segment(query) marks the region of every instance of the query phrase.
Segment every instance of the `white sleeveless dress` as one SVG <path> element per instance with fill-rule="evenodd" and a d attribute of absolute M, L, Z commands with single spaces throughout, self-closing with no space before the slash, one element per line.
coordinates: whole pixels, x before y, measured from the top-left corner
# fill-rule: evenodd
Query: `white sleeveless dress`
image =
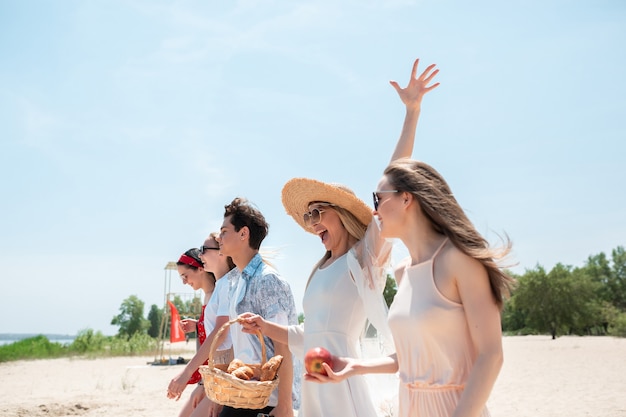
<path fill-rule="evenodd" d="M 346 254 L 325 268 L 317 270 L 312 278 L 303 298 L 305 321 L 303 329 L 303 352 L 318 346 L 324 347 L 335 356 L 360 357 L 359 338 L 366 322 L 366 314 L 355 284 L 349 274 Z M 360 376 L 347 379 L 339 383 L 325 384 L 303 381 L 302 388 L 302 406 L 299 412 L 299 417 L 376 417 L 375 409 L 371 399 L 366 380 Z M 290 332 L 297 331 L 291 327 Z"/>
<path fill-rule="evenodd" d="M 306 351 L 317 346 L 324 347 L 335 356 L 361 357 L 360 338 L 368 319 L 378 331 L 381 345 L 388 353 L 393 351 L 390 332 L 387 323 L 387 308 L 382 295 L 386 280 L 386 274 L 392 245 L 380 237 L 380 230 L 376 221 L 372 221 L 368 227 L 364 237 L 343 256 L 324 268 L 317 269 L 306 288 L 303 300 L 305 324 L 288 327 L 289 347 L 296 357 L 303 359 Z M 339 383 L 320 384 L 303 380 L 301 407 L 297 417 L 377 417 L 379 397 L 370 390 L 366 377 L 357 375 Z"/>

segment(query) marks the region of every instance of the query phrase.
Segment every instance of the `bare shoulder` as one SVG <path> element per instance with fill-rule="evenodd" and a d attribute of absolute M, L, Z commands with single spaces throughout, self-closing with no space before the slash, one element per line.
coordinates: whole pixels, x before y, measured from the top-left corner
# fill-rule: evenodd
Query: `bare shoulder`
<path fill-rule="evenodd" d="M 448 241 L 440 253 L 437 259 L 437 266 L 448 276 L 454 277 L 458 285 L 458 281 L 468 279 L 473 280 L 477 277 L 487 277 L 487 272 L 481 262 L 464 253 L 453 244 L 452 242 Z"/>
<path fill-rule="evenodd" d="M 405 270 L 411 263 L 411 257 L 407 257 L 403 259 L 393 268 L 394 272 L 394 276 L 397 283 L 399 284 L 401 280 Z"/>

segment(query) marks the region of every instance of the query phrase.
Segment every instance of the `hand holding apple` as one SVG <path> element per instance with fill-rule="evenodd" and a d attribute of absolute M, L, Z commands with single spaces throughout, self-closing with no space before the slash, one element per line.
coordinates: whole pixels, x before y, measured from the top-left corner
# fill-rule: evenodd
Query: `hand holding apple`
<path fill-rule="evenodd" d="M 307 351 L 304 361 L 306 371 L 311 374 L 314 373 L 318 373 L 324 375 L 328 375 L 322 364 L 325 363 L 332 369 L 333 367 L 333 360 L 332 356 L 329 351 L 324 348 L 320 347 L 316 347 Z"/>

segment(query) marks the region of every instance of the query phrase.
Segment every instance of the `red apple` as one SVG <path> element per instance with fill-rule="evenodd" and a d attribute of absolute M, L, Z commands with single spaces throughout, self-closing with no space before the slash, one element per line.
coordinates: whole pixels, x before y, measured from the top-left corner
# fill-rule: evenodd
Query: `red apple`
<path fill-rule="evenodd" d="M 333 366 L 332 356 L 329 351 L 321 347 L 316 347 L 307 351 L 304 361 L 306 371 L 309 373 L 318 373 L 323 375 L 327 375 L 326 371 L 322 365 L 322 363 L 325 363 L 332 368 Z"/>

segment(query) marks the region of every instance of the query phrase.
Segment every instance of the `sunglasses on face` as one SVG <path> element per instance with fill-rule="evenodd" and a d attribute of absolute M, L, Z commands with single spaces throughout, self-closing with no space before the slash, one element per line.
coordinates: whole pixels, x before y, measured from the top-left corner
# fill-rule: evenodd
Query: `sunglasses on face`
<path fill-rule="evenodd" d="M 310 227 L 318 224 L 321 220 L 321 215 L 325 210 L 317 207 L 306 213 L 303 215 L 303 219 L 305 226 Z M 330 203 L 324 203 L 326 204 L 321 204 L 321 206 L 336 206 Z"/>
<path fill-rule="evenodd" d="M 400 191 L 398 190 L 379 190 L 381 191 L 377 191 L 373 192 L 373 201 L 374 209 L 377 210 L 378 210 L 379 205 L 380 201 L 378 194 L 385 193 L 396 193 Z"/>
<path fill-rule="evenodd" d="M 303 216 L 304 224 L 308 227 L 316 225 L 321 222 L 321 214 L 326 210 L 315 208 L 309 212 L 304 214 Z"/>
<path fill-rule="evenodd" d="M 219 252 L 219 247 L 204 246 L 204 245 L 200 247 L 200 253 L 203 254 L 208 250 L 218 250 Z"/>

